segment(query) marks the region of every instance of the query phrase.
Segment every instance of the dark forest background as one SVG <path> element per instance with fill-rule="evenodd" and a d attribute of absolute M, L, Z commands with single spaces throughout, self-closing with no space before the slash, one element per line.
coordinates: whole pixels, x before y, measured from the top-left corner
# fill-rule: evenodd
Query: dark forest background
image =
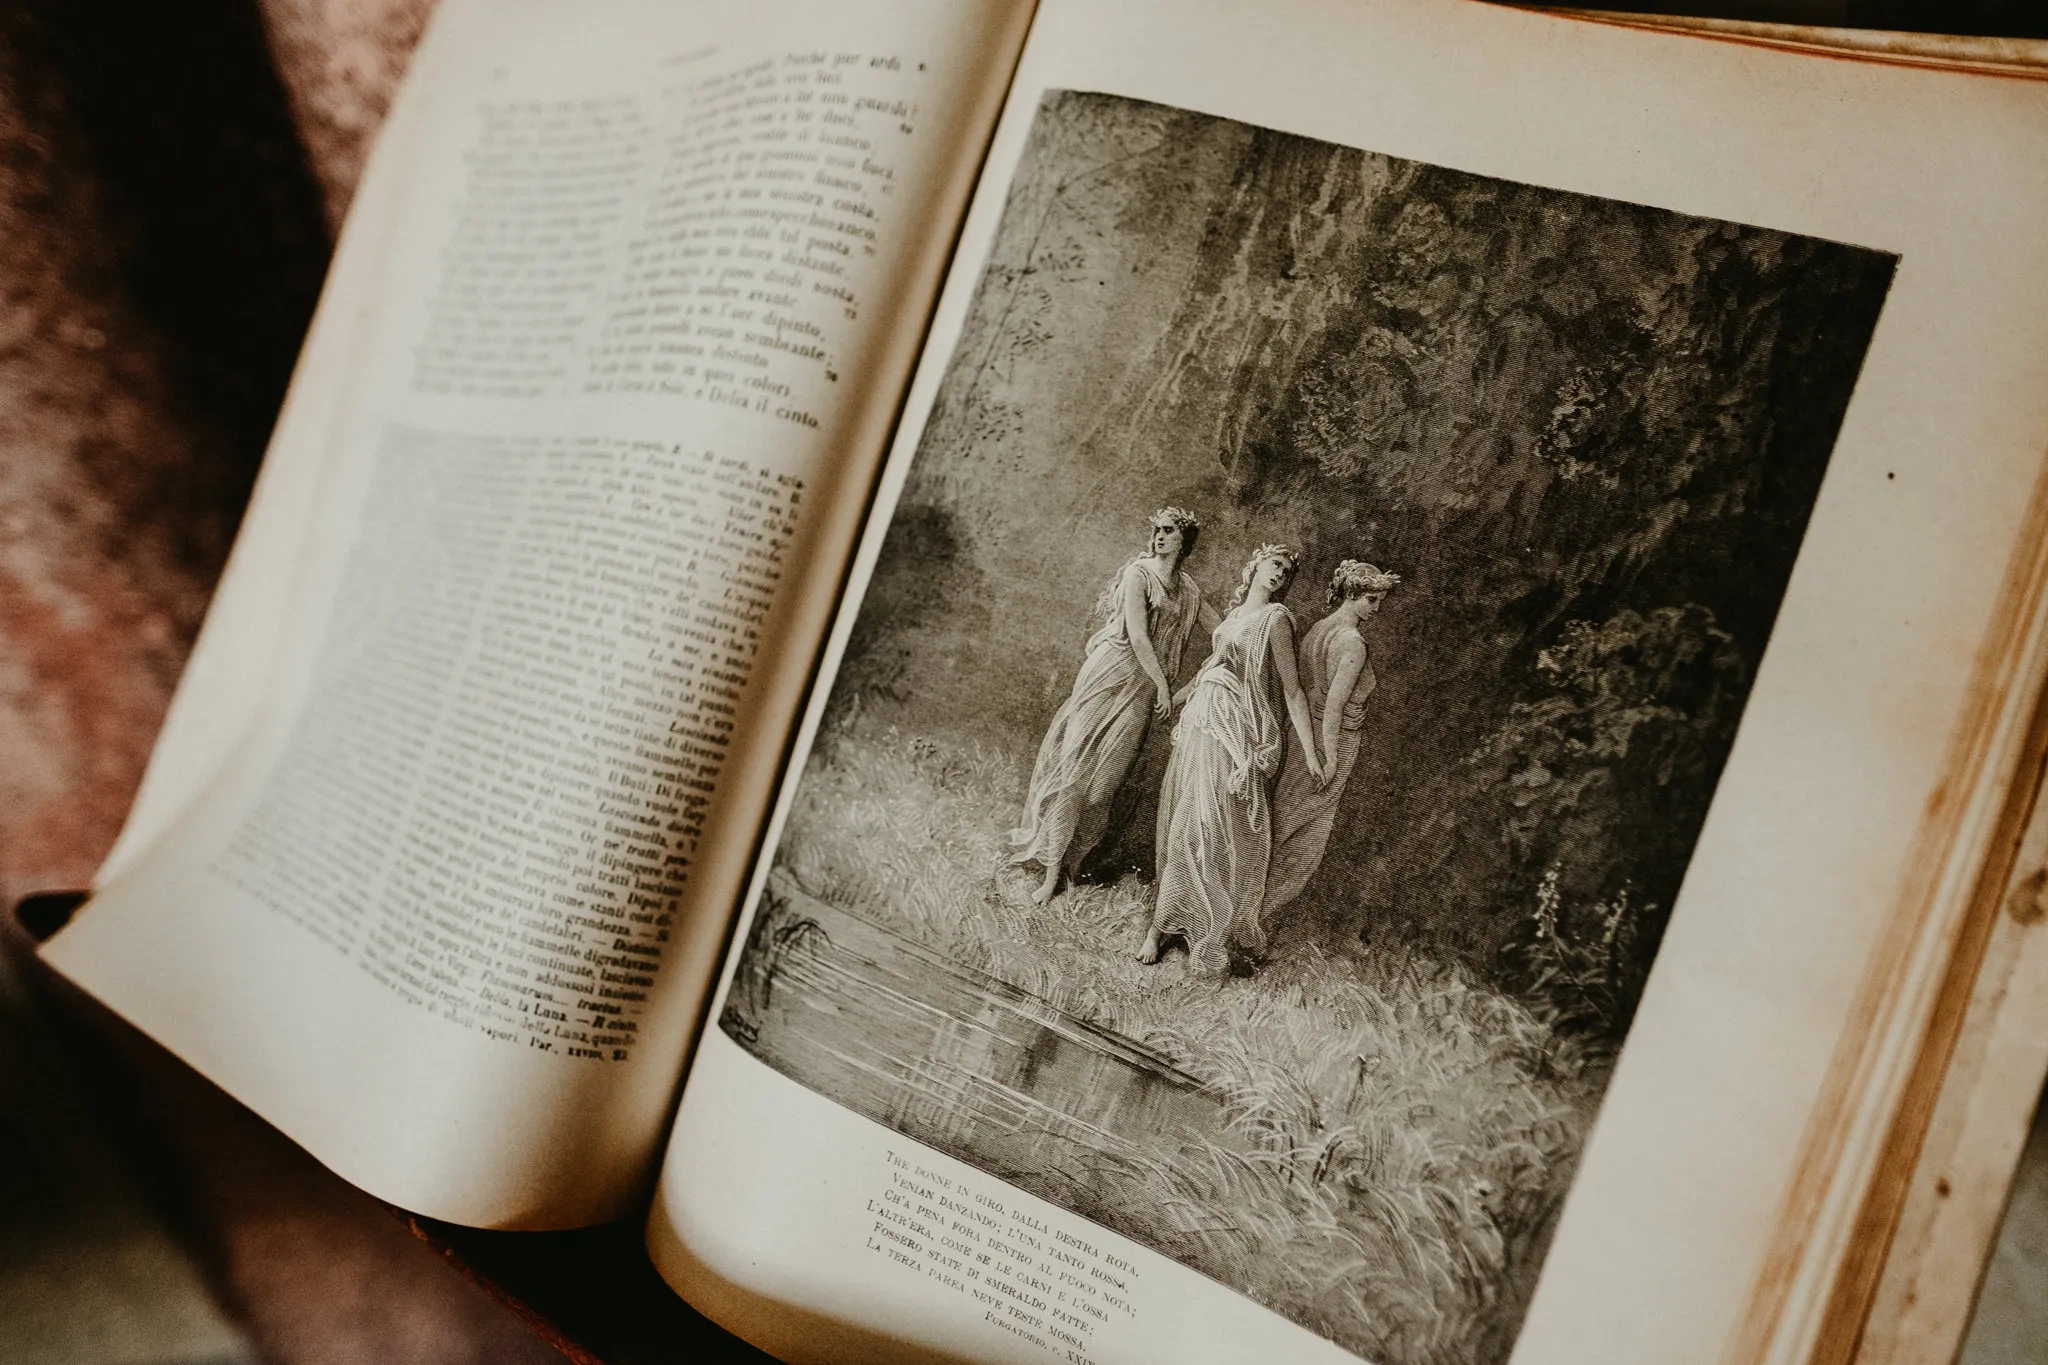
<path fill-rule="evenodd" d="M 1177 502 L 1205 521 L 1190 571 L 1225 609 L 1244 557 L 1260 541 L 1285 540 L 1306 550 L 1291 604 L 1305 623 L 1322 611 L 1321 587 L 1339 558 L 1364 557 L 1405 576 L 1368 635 L 1380 681 L 1327 862 L 1277 933 L 1388 939 L 1469 960 L 1506 986 L 1546 993 L 1578 1022 L 1615 1034 L 1625 1027 L 1736 730 L 1895 263 L 1875 251 L 1466 174 L 1117 97 L 1060 92 L 1045 99 L 839 681 L 827 729 L 887 722 L 939 744 L 993 746 L 1017 756 L 1019 792 L 1043 728 L 1074 677 L 1098 592 L 1141 542 L 1151 509 Z M 1148 868 L 1152 810 L 1128 805 L 1090 867 L 1097 877 Z M 1133 792 L 1156 792 L 1166 735 L 1155 725 Z"/>

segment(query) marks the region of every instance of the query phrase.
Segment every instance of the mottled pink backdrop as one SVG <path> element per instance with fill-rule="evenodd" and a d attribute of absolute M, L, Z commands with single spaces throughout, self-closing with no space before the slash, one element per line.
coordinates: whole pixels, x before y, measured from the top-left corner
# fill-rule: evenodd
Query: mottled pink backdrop
<path fill-rule="evenodd" d="M 116 834 L 233 535 L 332 237 L 430 4 L 425 0 L 261 0 L 186 0 L 25 0 L 0 13 L 0 704 L 0 902 L 32 890 L 84 885 Z M 447 1267 L 383 1210 L 143 1040 L 59 994 L 56 1029 L 71 1049 L 30 1028 L 0 1041 L 53 1052 L 84 1085 L 87 1111 L 118 1139 L 114 1164 L 76 1144 L 47 1155 L 51 1177 L 93 1192 L 138 1183 L 144 1212 L 171 1240 L 79 1207 L 71 1228 L 40 1226 L 29 1245 L 0 1248 L 59 1296 L 43 1312 L 105 1313 L 106 1265 L 158 1265 L 137 1281 L 165 1299 L 195 1282 L 172 1262 L 182 1255 L 263 1358 L 280 1362 L 531 1362 L 560 1358 Z M 0 1140 L 67 1105 L 63 1085 L 30 1077 L 0 1101 Z M 140 1322 L 189 1320 L 189 1305 L 130 1303 Z M 40 1161 L 2 1139 L 11 1161 Z"/>

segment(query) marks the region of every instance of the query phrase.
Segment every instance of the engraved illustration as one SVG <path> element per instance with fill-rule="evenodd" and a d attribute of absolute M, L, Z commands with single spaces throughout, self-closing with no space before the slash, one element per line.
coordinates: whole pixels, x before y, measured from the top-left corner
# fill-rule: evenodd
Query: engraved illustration
<path fill-rule="evenodd" d="M 768 1065 L 853 1110 L 1152 1247 L 1366 1358 L 1395 1365 L 1502 1362 L 1513 1345 L 1596 1112 L 1641 997 L 1775 620 L 1896 260 L 1858 247 L 1469 174 L 1115 96 L 1057 91 L 1043 100 L 968 315 L 863 600 L 719 1026 Z M 1083 1357 L 1105 1309 L 1083 1286 L 1057 1286 L 1016 1330 Z"/>

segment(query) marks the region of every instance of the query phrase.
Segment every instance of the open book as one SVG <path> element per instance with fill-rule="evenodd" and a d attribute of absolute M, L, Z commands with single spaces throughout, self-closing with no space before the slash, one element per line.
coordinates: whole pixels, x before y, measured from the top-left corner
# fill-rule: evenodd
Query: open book
<path fill-rule="evenodd" d="M 1442 0 L 602 2 L 445 0 L 372 159 L 236 552 L 120 843 L 48 960 L 371 1193 L 442 1220 L 507 1229 L 563 1228 L 647 1209 L 649 1255 L 690 1303 L 789 1359 L 1783 1362 L 1850 1358 L 1990 933 L 2013 886 L 2034 888 L 2048 614 L 2048 82 L 1810 56 Z"/>

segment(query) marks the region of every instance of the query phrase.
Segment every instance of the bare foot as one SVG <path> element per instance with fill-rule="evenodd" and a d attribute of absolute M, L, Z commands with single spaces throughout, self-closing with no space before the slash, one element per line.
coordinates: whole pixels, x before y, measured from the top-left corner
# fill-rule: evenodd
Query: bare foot
<path fill-rule="evenodd" d="M 1032 893 L 1032 902 L 1036 905 L 1045 905 L 1057 894 L 1059 879 L 1059 865 L 1056 863 L 1047 870 L 1044 880 Z"/>
<path fill-rule="evenodd" d="M 1156 928 L 1151 928 L 1148 932 L 1136 959 L 1143 965 L 1154 965 L 1160 960 L 1160 937 Z"/>

